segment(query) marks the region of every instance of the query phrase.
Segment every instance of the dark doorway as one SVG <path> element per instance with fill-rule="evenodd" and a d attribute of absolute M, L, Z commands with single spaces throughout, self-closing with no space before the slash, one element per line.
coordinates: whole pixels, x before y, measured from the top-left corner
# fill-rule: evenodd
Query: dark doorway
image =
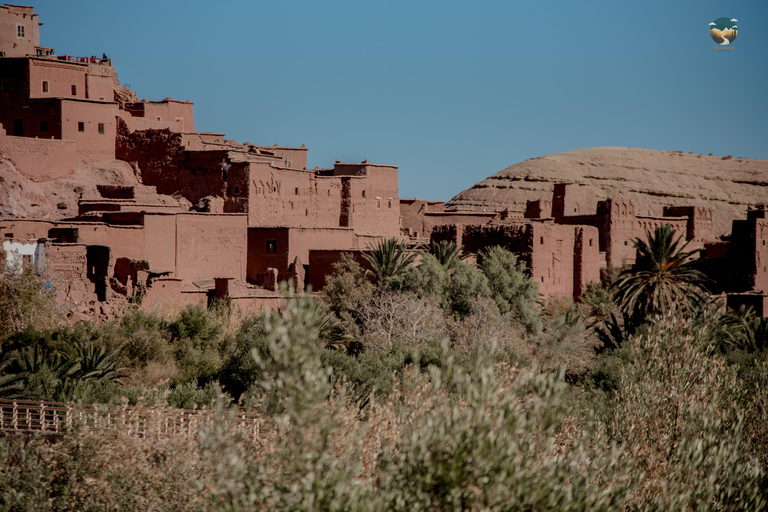
<path fill-rule="evenodd" d="M 14 136 L 20 136 L 18 137 L 24 136 L 24 124 L 22 119 L 15 119 L 14 122 Z"/>
<path fill-rule="evenodd" d="M 99 301 L 106 301 L 106 297 L 110 256 L 110 248 L 106 246 L 95 246 L 87 246 L 86 250 L 87 266 L 87 276 L 89 280 L 95 284 L 95 290 Z"/>

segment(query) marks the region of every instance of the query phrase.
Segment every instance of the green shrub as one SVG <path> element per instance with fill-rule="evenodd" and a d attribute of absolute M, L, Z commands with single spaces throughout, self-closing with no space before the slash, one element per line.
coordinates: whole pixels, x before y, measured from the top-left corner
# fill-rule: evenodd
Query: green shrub
<path fill-rule="evenodd" d="M 472 313 L 472 301 L 477 299 L 491 296 L 488 279 L 485 275 L 466 263 L 460 262 L 456 264 L 455 270 L 452 276 L 448 292 L 451 308 L 451 312 L 458 318 L 464 318 Z"/>
<path fill-rule="evenodd" d="M 514 254 L 498 246 L 494 246 L 483 251 L 480 255 L 480 267 L 487 278 L 493 298 L 502 314 L 510 314 L 514 320 L 526 328 L 529 333 L 541 331 L 542 325 L 537 306 L 539 298 L 538 284 L 533 281 L 526 273 L 526 266 L 524 262 L 518 260 Z"/>

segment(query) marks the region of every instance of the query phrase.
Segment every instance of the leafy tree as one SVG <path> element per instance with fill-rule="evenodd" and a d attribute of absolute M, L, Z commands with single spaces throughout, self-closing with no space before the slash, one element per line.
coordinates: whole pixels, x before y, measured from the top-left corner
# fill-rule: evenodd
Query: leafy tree
<path fill-rule="evenodd" d="M 368 247 L 368 252 L 363 255 L 371 268 L 373 282 L 381 289 L 397 289 L 402 287 L 403 278 L 413 264 L 416 258 L 415 250 L 408 248 L 406 243 L 399 241 L 395 238 L 384 238 L 374 245 Z"/>
<path fill-rule="evenodd" d="M 488 279 L 493 299 L 502 314 L 508 313 L 531 333 L 540 331 L 542 326 L 536 302 L 539 298 L 538 285 L 527 275 L 525 263 L 521 261 L 511 252 L 498 246 L 494 246 L 480 253 L 480 268 Z"/>
<path fill-rule="evenodd" d="M 424 254 L 419 265 L 412 269 L 405 278 L 404 283 L 405 290 L 418 294 L 420 297 L 431 296 L 435 297 L 443 308 L 446 309 L 450 306 L 450 301 L 448 295 L 448 290 L 450 286 L 451 277 L 447 268 L 432 254 Z M 454 269 L 456 264 L 454 261 Z"/>
<path fill-rule="evenodd" d="M 653 315 L 665 312 L 676 307 L 690 308 L 706 294 L 704 274 L 694 268 L 694 262 L 691 258 L 698 250 L 687 251 L 688 242 L 680 245 L 682 234 L 675 238 L 673 227 L 667 223 L 656 228 L 652 233 L 646 229 L 646 241 L 637 238 L 633 242 L 638 254 L 635 266 L 621 273 L 613 288 L 616 300 L 620 307 L 636 321 L 642 321 Z"/>
<path fill-rule="evenodd" d="M 24 330 L 30 327 L 41 329 L 54 326 L 58 319 L 55 293 L 50 280 L 44 276 L 38 276 L 31 265 L 18 266 L 14 265 L 4 266 L 4 261 L 0 265 L 4 267 L 0 275 L 0 340 L 11 333 Z"/>
<path fill-rule="evenodd" d="M 450 282 L 449 293 L 450 308 L 455 317 L 462 319 L 473 313 L 473 300 L 480 298 L 486 298 L 491 296 L 491 291 L 488 278 L 472 266 L 459 261 L 456 266 Z"/>

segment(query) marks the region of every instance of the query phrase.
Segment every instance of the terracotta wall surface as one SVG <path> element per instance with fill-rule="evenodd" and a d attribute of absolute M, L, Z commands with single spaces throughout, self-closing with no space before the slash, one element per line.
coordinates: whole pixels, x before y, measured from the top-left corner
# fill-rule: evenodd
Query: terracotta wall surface
<path fill-rule="evenodd" d="M 33 7 L 12 5 L 7 4 L 5 5 L 0 5 L 0 49 L 6 57 L 17 57 L 27 55 L 34 55 L 39 44 L 39 24 L 38 14 L 33 12 Z M 19 37 L 17 26 L 21 24 L 24 28 L 24 37 Z"/>
<path fill-rule="evenodd" d="M 143 259 L 150 260 L 150 267 L 153 272 L 176 272 L 176 244 L 177 238 L 176 219 L 176 215 L 167 215 L 146 213 L 144 216 L 144 248 Z"/>
<path fill-rule="evenodd" d="M 116 122 L 117 104 L 113 103 L 87 101 L 62 100 L 61 107 L 62 136 L 63 140 L 73 140 L 76 144 L 78 160 L 85 162 L 90 162 L 115 159 Z M 83 123 L 83 131 L 80 131 L 80 123 Z"/>
<path fill-rule="evenodd" d="M 236 214 L 200 214 L 191 213 L 176 215 L 176 277 L 186 280 L 192 280 L 217 277 L 228 277 L 244 281 L 246 277 L 247 251 L 247 216 Z"/>
<path fill-rule="evenodd" d="M 353 230 L 348 228 L 328 228 L 248 227 L 248 271 L 247 276 L 249 281 L 260 284 L 267 268 L 276 268 L 278 272 L 278 280 L 287 280 L 289 268 L 298 257 L 302 265 L 309 265 L 309 254 L 311 250 L 323 250 L 327 249 L 350 250 L 355 246 L 355 234 Z M 270 248 L 274 247 L 275 253 L 268 252 L 268 242 Z"/>
<path fill-rule="evenodd" d="M 0 135 L 0 157 L 10 160 L 21 174 L 33 181 L 44 181 L 74 174 L 76 164 L 75 143 L 68 141 L 7 136 Z"/>
<path fill-rule="evenodd" d="M 168 129 L 177 133 L 194 132 L 194 107 L 192 102 L 184 102 L 172 100 L 164 100 L 162 101 L 145 101 L 137 103 L 130 103 L 126 105 L 126 109 L 123 113 L 132 131 L 136 130 L 157 129 Z"/>
<path fill-rule="evenodd" d="M 28 98 L 51 98 L 88 99 L 87 92 L 87 82 L 86 77 L 88 68 L 87 64 L 76 63 L 42 58 L 27 59 L 28 65 L 28 77 L 23 78 L 28 81 L 27 87 L 29 92 Z M 113 101 L 113 93 L 105 97 L 106 101 Z M 47 82 L 47 93 L 43 88 L 43 82 Z M 75 89 L 75 94 L 71 94 L 73 85 Z M 109 92 L 112 92 L 111 82 Z"/>
<path fill-rule="evenodd" d="M 446 224 L 457 224 L 480 225 L 486 224 L 493 219 L 499 217 L 499 213 L 493 212 L 448 211 L 440 207 L 445 204 L 418 200 L 400 200 L 401 227 L 404 233 L 417 238 L 430 238 L 434 226 Z"/>

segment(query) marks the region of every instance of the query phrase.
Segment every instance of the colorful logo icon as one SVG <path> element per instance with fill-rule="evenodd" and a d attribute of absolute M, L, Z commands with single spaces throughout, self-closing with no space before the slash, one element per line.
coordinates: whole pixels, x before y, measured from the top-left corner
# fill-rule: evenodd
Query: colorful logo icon
<path fill-rule="evenodd" d="M 737 26 L 736 24 L 738 20 L 734 18 L 730 19 L 725 17 L 717 18 L 714 22 L 709 23 L 710 29 L 710 35 L 715 42 L 721 45 L 727 45 L 733 42 L 736 38 L 738 34 Z"/>

